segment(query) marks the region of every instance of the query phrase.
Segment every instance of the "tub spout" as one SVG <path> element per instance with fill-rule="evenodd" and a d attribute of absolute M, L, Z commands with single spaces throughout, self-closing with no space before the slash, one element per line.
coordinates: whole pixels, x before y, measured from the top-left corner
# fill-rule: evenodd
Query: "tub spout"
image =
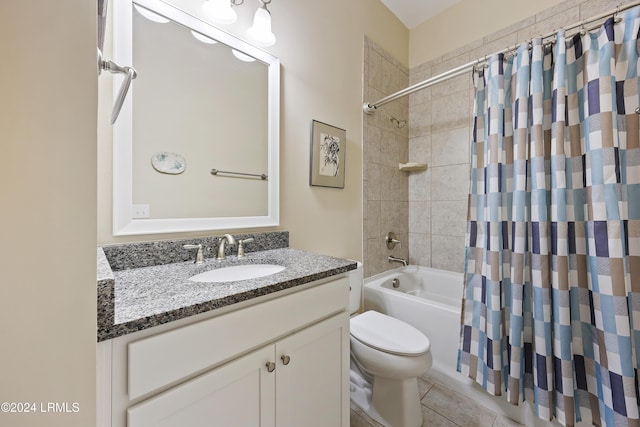
<path fill-rule="evenodd" d="M 390 255 L 388 258 L 388 261 L 391 262 L 398 262 L 403 264 L 403 266 L 407 266 L 408 264 L 407 260 L 402 258 L 396 257 Z"/>

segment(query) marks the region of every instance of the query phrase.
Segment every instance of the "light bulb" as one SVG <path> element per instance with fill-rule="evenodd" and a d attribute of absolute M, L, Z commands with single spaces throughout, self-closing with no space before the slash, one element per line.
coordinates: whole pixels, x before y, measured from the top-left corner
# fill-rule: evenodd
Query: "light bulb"
<path fill-rule="evenodd" d="M 267 9 L 264 3 L 255 13 L 252 27 L 248 29 L 247 36 L 251 41 L 261 46 L 270 46 L 276 43 L 276 38 L 271 29 L 271 17 L 270 13 Z"/>
<path fill-rule="evenodd" d="M 232 9 L 230 0 L 208 0 L 203 3 L 203 8 L 205 12 L 210 18 L 218 23 L 223 24 L 232 24 L 237 20 L 237 16 L 236 12 Z"/>
<path fill-rule="evenodd" d="M 154 22 L 159 23 L 166 23 L 170 22 L 170 20 L 141 6 L 134 4 L 134 7 L 138 13 L 147 19 Z"/>
<path fill-rule="evenodd" d="M 209 44 L 216 44 L 217 42 L 216 40 L 212 39 L 211 38 L 193 30 L 191 30 L 192 35 L 198 40 L 204 43 Z"/>
<path fill-rule="evenodd" d="M 232 54 L 238 59 L 245 62 L 254 62 L 255 60 L 256 59 L 252 57 L 236 50 L 234 49 L 232 49 Z"/>

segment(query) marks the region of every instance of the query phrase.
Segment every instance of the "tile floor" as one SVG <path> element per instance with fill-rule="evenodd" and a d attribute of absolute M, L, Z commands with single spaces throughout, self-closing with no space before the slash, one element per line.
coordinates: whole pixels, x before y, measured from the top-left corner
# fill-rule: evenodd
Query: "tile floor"
<path fill-rule="evenodd" d="M 515 427 L 521 425 L 514 421 L 496 413 L 480 405 L 471 399 L 449 389 L 444 385 L 431 380 L 428 376 L 419 379 L 423 419 L 423 427 L 466 427 L 470 426 L 485 427 Z M 353 404 L 351 404 L 351 410 L 350 423 L 351 427 L 383 427 L 380 423 L 374 421 Z"/>

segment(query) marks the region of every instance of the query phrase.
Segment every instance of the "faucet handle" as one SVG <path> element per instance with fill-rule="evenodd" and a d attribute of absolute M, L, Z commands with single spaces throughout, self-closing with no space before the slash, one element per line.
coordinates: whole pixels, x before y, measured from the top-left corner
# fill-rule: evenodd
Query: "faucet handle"
<path fill-rule="evenodd" d="M 195 264 L 200 264 L 204 263 L 203 247 L 202 244 L 196 244 L 198 245 L 192 244 L 186 244 L 182 246 L 185 249 L 197 249 L 196 257 L 194 261 Z"/>
<path fill-rule="evenodd" d="M 393 232 L 389 232 L 386 237 L 385 240 L 387 248 L 390 250 L 394 249 L 396 245 L 400 245 L 400 247 L 402 247 L 402 243 L 399 239 L 398 241 L 396 234 Z"/>
<path fill-rule="evenodd" d="M 249 239 L 240 240 L 239 238 L 238 243 L 238 252 L 237 257 L 240 258 L 244 257 L 245 256 L 244 249 L 244 243 L 254 242 L 254 238 L 247 238 Z"/>

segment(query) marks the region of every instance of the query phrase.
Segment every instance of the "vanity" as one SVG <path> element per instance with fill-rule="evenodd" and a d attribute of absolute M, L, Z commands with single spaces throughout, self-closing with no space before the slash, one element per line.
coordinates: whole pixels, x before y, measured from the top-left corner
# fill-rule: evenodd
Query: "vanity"
<path fill-rule="evenodd" d="M 153 250 L 179 252 L 185 241 L 121 245 L 98 249 L 98 304 L 100 308 L 98 323 L 98 427 L 191 426 L 347 426 L 349 422 L 349 355 L 348 272 L 357 267 L 354 262 L 283 247 L 250 252 L 240 260 L 234 254 L 219 262 L 211 255 L 199 266 L 191 260 L 158 264 L 171 259 L 154 259 Z M 188 278 L 207 270 L 250 264 L 274 264 L 286 267 L 282 271 L 254 279 L 212 283 L 192 281 Z M 127 265 L 127 252 L 132 262 Z"/>

